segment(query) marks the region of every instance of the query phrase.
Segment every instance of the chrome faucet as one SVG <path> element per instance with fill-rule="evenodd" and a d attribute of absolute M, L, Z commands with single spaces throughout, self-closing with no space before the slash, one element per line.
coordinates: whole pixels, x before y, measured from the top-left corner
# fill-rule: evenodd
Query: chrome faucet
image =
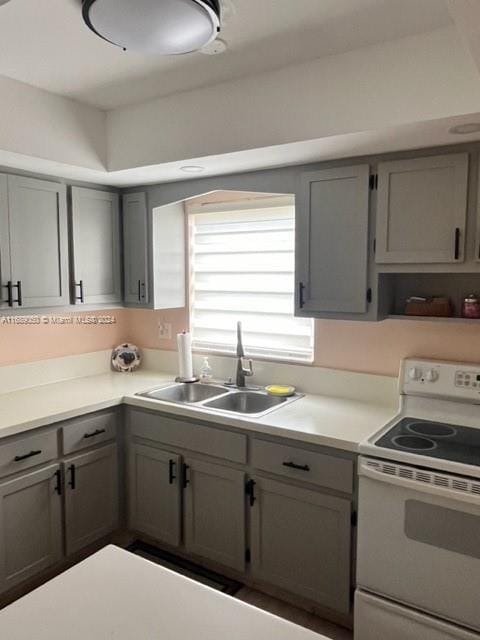
<path fill-rule="evenodd" d="M 243 388 L 246 386 L 245 379 L 247 377 L 253 376 L 253 363 L 251 359 L 246 359 L 242 339 L 242 326 L 241 322 L 237 322 L 237 362 L 236 387 Z"/>

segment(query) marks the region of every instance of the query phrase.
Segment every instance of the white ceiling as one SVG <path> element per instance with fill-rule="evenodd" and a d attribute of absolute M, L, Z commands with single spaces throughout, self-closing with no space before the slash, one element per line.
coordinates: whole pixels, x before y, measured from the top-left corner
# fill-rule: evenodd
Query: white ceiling
<path fill-rule="evenodd" d="M 208 168 L 202 173 L 195 175 L 180 172 L 181 163 L 175 162 L 111 172 L 89 169 L 0 150 L 0 167 L 7 167 L 11 170 L 38 173 L 72 181 L 80 181 L 120 187 L 126 187 L 191 180 L 286 166 L 314 163 L 343 158 L 350 158 L 397 151 L 426 148 L 441 145 L 480 141 L 479 132 L 453 137 L 449 132 L 450 128 L 461 124 L 480 121 L 480 112 L 466 115 L 393 127 L 372 131 L 333 136 L 321 139 L 206 157 L 190 159 L 187 164 L 203 165 Z"/>
<path fill-rule="evenodd" d="M 173 57 L 146 57 L 124 52 L 98 38 L 84 25 L 80 13 L 81 0 L 11 0 L 0 8 L 0 74 L 104 109 L 109 109 L 260 72 L 409 35 L 444 27 L 453 23 L 443 0 L 226 0 L 226 21 L 222 36 L 229 44 L 228 52 L 219 56 L 205 56 L 199 53 Z"/>

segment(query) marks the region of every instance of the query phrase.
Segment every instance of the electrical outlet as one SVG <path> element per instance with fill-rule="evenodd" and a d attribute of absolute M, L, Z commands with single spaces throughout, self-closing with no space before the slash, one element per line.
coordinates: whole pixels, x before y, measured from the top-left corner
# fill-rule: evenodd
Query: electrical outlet
<path fill-rule="evenodd" d="M 167 322 L 159 322 L 158 327 L 158 335 L 159 339 L 166 340 L 171 340 L 172 336 L 172 324 Z"/>

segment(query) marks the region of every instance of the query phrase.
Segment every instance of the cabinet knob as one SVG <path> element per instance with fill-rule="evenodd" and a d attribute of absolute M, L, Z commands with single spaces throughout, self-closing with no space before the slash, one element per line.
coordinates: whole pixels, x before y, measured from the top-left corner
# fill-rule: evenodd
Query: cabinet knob
<path fill-rule="evenodd" d="M 422 370 L 417 367 L 412 367 L 408 372 L 408 376 L 410 380 L 415 381 L 420 379 L 422 375 Z"/>

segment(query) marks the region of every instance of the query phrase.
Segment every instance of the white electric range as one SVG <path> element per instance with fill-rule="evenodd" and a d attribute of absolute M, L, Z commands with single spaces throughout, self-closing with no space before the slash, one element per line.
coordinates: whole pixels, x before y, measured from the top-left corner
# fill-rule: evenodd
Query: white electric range
<path fill-rule="evenodd" d="M 378 433 L 360 445 L 357 586 L 355 601 L 355 640 L 475 640 L 480 640 L 480 365 L 409 359 L 402 363 L 400 378 L 400 413 Z"/>

